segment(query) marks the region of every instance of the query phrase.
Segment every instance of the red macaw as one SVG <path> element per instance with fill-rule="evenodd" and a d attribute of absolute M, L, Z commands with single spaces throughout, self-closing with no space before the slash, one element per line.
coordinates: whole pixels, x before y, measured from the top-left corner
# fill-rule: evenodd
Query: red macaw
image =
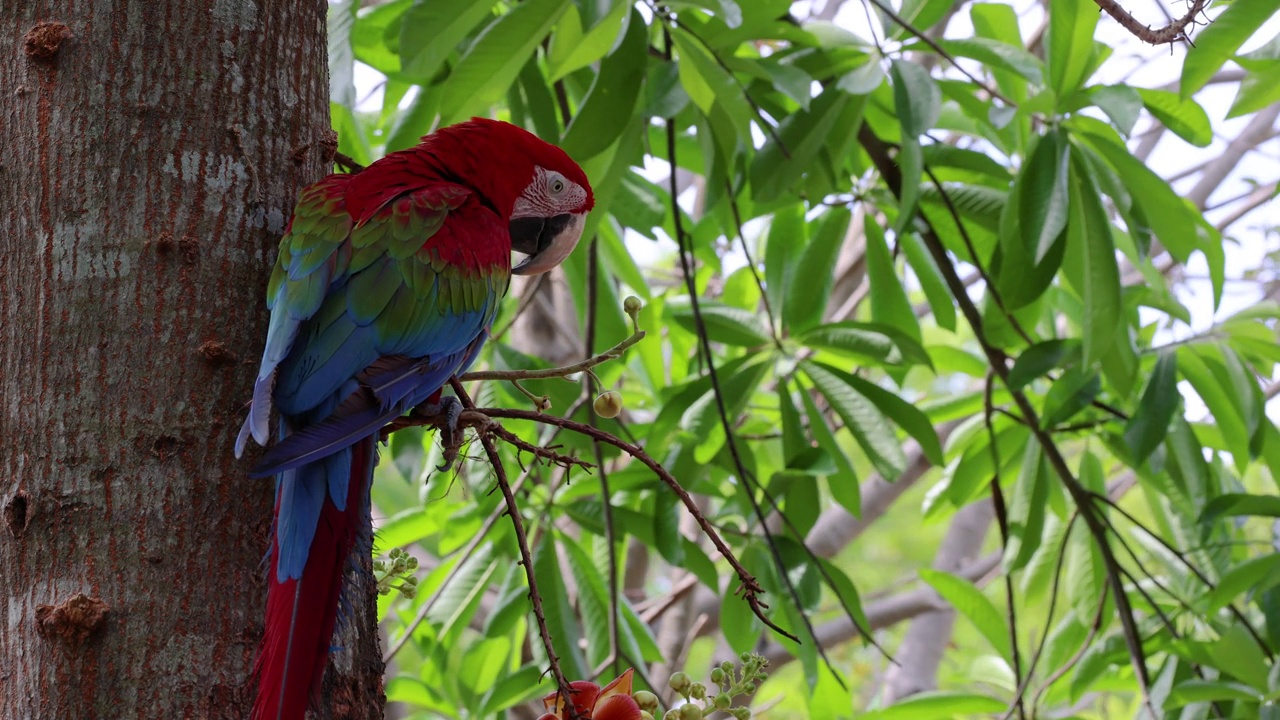
<path fill-rule="evenodd" d="M 279 411 L 278 440 L 253 470 L 252 477 L 277 476 L 265 633 L 254 668 L 259 684 L 252 719 L 302 720 L 326 667 L 347 562 L 355 547 L 370 552 L 369 490 L 379 429 L 421 403 L 439 403 L 455 424 L 460 408 L 452 397 L 441 402 L 441 386 L 472 363 L 489 332 L 512 275 L 545 273 L 566 258 L 579 240 L 594 197 L 584 172 L 562 151 L 512 124 L 477 118 L 427 135 L 415 148 L 387 155 L 356 175 L 333 174 L 303 190 L 282 242 L 267 292 L 270 323 L 250 410 L 235 445 L 238 458 L 250 437 L 263 446 L 270 440 L 270 412 Z M 512 249 L 528 256 L 512 268 Z"/>

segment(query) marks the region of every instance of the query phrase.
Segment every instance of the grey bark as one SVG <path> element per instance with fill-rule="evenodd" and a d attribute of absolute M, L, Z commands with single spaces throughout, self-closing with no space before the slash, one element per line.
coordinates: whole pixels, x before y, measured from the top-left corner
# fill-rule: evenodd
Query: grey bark
<path fill-rule="evenodd" d="M 243 718 L 254 691 L 249 667 L 261 634 L 265 584 L 261 566 L 273 506 L 271 482 L 246 479 L 247 463 L 232 458 L 232 443 L 251 384 L 265 329 L 263 288 L 298 189 L 324 175 L 335 146 L 327 112 L 325 3 L 317 0 L 42 0 L 4 3 L 0 13 L 0 205 L 0 519 L 0 718 Z M 363 631 L 326 685 L 325 716 L 377 717 L 382 686 L 371 615 L 357 610 L 348 626 Z"/>

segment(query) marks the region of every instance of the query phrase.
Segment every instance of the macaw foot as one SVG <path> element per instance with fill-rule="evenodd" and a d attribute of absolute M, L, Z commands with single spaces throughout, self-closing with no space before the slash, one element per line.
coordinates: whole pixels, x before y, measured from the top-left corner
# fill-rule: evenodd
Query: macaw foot
<path fill-rule="evenodd" d="M 461 435 L 458 431 L 459 420 L 463 410 L 463 404 L 454 396 L 442 396 L 439 401 L 421 404 L 414 409 L 412 414 L 422 417 L 435 418 L 444 417 L 445 421 L 440 428 L 442 444 L 444 455 L 444 463 L 436 469 L 446 473 L 452 466 L 459 452 L 461 441 Z"/>

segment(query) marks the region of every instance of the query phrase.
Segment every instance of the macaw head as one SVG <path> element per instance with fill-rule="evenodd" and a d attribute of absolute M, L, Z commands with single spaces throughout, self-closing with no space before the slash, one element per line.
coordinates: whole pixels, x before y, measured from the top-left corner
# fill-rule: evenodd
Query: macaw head
<path fill-rule="evenodd" d="M 514 274 L 533 275 L 548 271 L 564 260 L 576 246 L 583 232 L 586 215 L 594 205 L 593 193 L 585 173 L 563 150 L 514 125 L 484 118 L 475 119 L 438 131 L 436 135 L 452 135 L 458 139 L 458 153 L 464 155 L 471 184 L 480 191 L 507 220 L 513 250 L 527 256 L 511 269 Z"/>

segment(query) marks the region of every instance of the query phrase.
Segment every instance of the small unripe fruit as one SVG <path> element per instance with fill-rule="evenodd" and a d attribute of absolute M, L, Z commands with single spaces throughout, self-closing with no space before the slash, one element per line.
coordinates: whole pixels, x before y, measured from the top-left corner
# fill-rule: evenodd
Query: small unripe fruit
<path fill-rule="evenodd" d="M 732 708 L 731 714 L 738 720 L 749 720 L 751 717 L 751 713 L 749 709 L 745 707 Z"/>
<path fill-rule="evenodd" d="M 695 682 L 691 688 L 690 694 L 692 698 L 700 700 L 705 699 L 706 695 L 706 688 L 704 684 Z"/>
<path fill-rule="evenodd" d="M 656 709 L 658 705 L 658 699 L 656 695 L 649 691 L 641 690 L 633 693 L 633 698 L 641 709 L 647 711 L 651 711 Z"/>
<path fill-rule="evenodd" d="M 743 685 L 743 690 L 747 693 L 751 693 L 755 692 L 756 688 L 756 684 L 752 682 L 748 682 Z"/>
<path fill-rule="evenodd" d="M 623 303 L 624 311 L 629 314 L 633 314 L 639 312 L 643 306 L 642 302 L 638 297 L 631 295 L 625 298 Z"/>
<path fill-rule="evenodd" d="M 642 710 L 639 716 L 639 720 L 654 720 L 654 718 L 649 712 Z"/>
<path fill-rule="evenodd" d="M 710 676 L 712 682 L 718 685 L 724 682 L 725 674 L 721 668 L 717 667 L 712 669 Z"/>
<path fill-rule="evenodd" d="M 680 720 L 680 715 L 678 709 L 671 709 L 666 712 L 663 717 L 663 720 Z"/>
<path fill-rule="evenodd" d="M 728 694 L 721 693 L 716 696 L 713 702 L 715 709 L 722 711 L 727 711 L 731 705 L 731 699 Z"/>
<path fill-rule="evenodd" d="M 690 689 L 692 682 L 689 675 L 683 672 L 676 672 L 669 678 L 668 683 L 669 687 L 674 691 L 681 694 L 685 694 Z"/>
<path fill-rule="evenodd" d="M 679 707 L 680 713 L 680 720 L 703 720 L 703 714 L 702 709 L 696 704 L 692 703 L 688 703 Z"/>
<path fill-rule="evenodd" d="M 623 407 L 623 402 L 621 394 L 615 391 L 607 391 L 598 395 L 593 404 L 593 409 L 598 416 L 605 418 L 614 418 L 619 415 Z"/>

